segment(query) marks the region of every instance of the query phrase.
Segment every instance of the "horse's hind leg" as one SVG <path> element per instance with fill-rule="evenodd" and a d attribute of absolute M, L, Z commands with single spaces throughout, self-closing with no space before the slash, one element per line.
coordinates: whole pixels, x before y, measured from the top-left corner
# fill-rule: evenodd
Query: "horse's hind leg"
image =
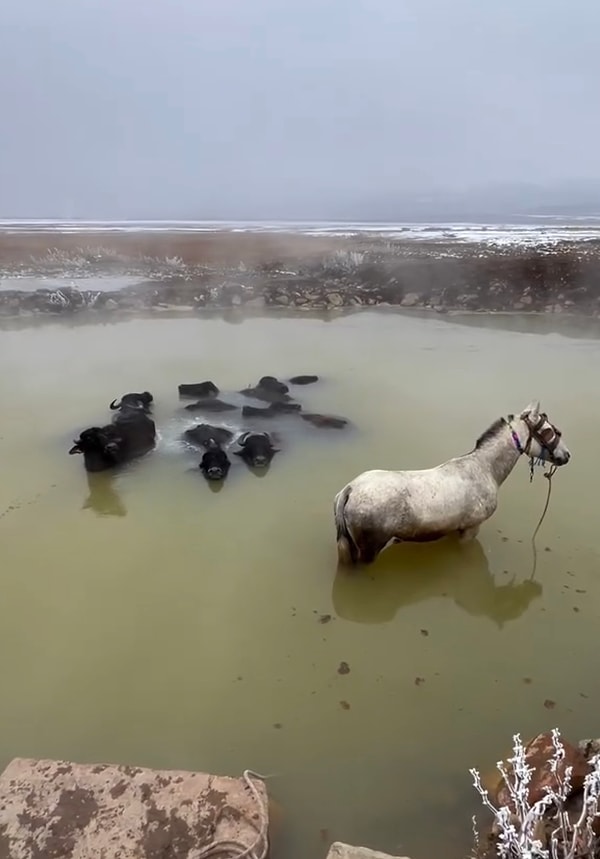
<path fill-rule="evenodd" d="M 459 540 L 461 543 L 468 542 L 474 539 L 477 535 L 479 531 L 479 525 L 470 528 L 460 529 L 458 530 Z"/>
<path fill-rule="evenodd" d="M 375 532 L 363 530 L 357 537 L 357 544 L 359 551 L 359 562 L 363 564 L 371 564 L 390 542 Z"/>

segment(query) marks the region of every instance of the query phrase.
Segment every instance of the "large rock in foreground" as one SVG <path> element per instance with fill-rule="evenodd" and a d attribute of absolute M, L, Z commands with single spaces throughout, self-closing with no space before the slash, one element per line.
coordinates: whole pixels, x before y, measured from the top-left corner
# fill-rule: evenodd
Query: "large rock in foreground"
<path fill-rule="evenodd" d="M 407 859 L 407 857 L 397 857 L 377 851 L 372 850 L 364 847 L 349 845 L 342 842 L 334 842 L 331 846 L 328 854 L 327 859 Z"/>
<path fill-rule="evenodd" d="M 14 759 L 0 776 L 0 859 L 125 859 L 193 859 L 214 842 L 237 842 L 240 846 L 237 852 L 251 847 L 268 824 L 268 799 L 263 783 L 252 778 L 262 808 L 245 780 L 184 771 L 163 771 L 116 765 L 84 765 L 61 761 Z M 256 856 L 264 855 L 265 841 L 256 846 Z"/>

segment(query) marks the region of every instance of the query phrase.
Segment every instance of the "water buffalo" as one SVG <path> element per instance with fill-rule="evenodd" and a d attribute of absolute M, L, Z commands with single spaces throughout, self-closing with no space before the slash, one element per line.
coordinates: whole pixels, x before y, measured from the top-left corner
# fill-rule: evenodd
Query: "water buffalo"
<path fill-rule="evenodd" d="M 249 387 L 240 391 L 243 395 L 271 403 L 276 401 L 283 402 L 288 401 L 291 399 L 288 395 L 289 389 L 287 385 L 279 381 L 274 376 L 264 376 L 259 381 L 257 385 Z"/>
<path fill-rule="evenodd" d="M 257 468 L 263 468 L 269 465 L 274 455 L 279 449 L 274 447 L 271 438 L 267 432 L 245 432 L 237 441 L 241 449 L 238 451 L 234 451 L 235 455 L 240 456 L 249 466 Z"/>
<path fill-rule="evenodd" d="M 292 402 L 275 402 L 266 407 L 258 407 L 247 405 L 243 406 L 241 414 L 245 417 L 256 417 L 271 418 L 279 414 L 295 413 L 301 411 L 301 404 Z"/>
<path fill-rule="evenodd" d="M 153 401 L 153 396 L 149 391 L 138 393 L 128 393 L 122 396 L 119 402 L 115 399 L 109 405 L 110 410 L 119 410 L 125 407 L 140 409 L 148 413 L 150 412 Z"/>
<path fill-rule="evenodd" d="M 220 392 L 218 387 L 211 381 L 203 381 L 205 382 L 190 384 L 182 384 L 178 385 L 178 390 L 180 397 L 188 397 L 199 398 L 216 397 Z"/>
<path fill-rule="evenodd" d="M 289 383 L 295 385 L 307 385 L 315 383 L 320 380 L 317 375 L 298 375 L 289 379 Z"/>
<path fill-rule="evenodd" d="M 319 428 L 343 429 L 348 423 L 348 419 L 315 413 L 303 413 L 300 417 L 304 420 Z"/>
<path fill-rule="evenodd" d="M 192 444 L 203 447 L 207 445 L 211 440 L 215 441 L 220 445 L 227 444 L 233 437 L 233 432 L 223 427 L 218 427 L 203 423 L 189 428 L 183 434 L 185 440 Z"/>
<path fill-rule="evenodd" d="M 285 394 L 289 392 L 289 387 L 272 376 L 263 376 L 258 383 L 258 387 L 267 390 L 273 391 L 274 393 Z"/>
<path fill-rule="evenodd" d="M 186 406 L 185 409 L 191 411 L 201 411 L 220 412 L 236 410 L 238 406 L 228 403 L 216 398 L 208 398 Z"/>
<path fill-rule="evenodd" d="M 257 407 L 249 405 L 244 405 L 242 408 L 242 417 L 261 417 L 268 418 L 273 417 L 275 413 L 268 407 Z"/>
<path fill-rule="evenodd" d="M 300 403 L 287 401 L 283 402 L 276 401 L 270 404 L 268 410 L 276 414 L 284 414 L 300 412 L 302 407 Z"/>
<path fill-rule="evenodd" d="M 210 439 L 206 445 L 207 449 L 202 458 L 199 467 L 206 479 L 212 481 L 218 481 L 226 479 L 231 463 L 226 453 L 214 439 Z"/>
<path fill-rule="evenodd" d="M 74 441 L 73 447 L 69 450 L 69 454 L 83 454 L 85 470 L 89 472 L 98 472 L 118 466 L 135 457 L 143 455 L 154 447 L 156 436 L 155 423 L 142 407 L 123 406 L 115 415 L 111 424 L 101 427 L 91 427 L 81 432 L 79 439 Z"/>

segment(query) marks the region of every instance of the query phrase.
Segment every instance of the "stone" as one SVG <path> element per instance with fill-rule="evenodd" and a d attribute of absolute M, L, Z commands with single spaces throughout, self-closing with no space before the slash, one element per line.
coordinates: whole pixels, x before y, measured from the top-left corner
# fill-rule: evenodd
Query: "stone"
<path fill-rule="evenodd" d="M 343 305 L 344 301 L 342 297 L 339 293 L 328 293 L 326 297 L 328 302 L 330 306 L 335 307 L 339 307 Z"/>
<path fill-rule="evenodd" d="M 275 296 L 275 303 L 279 304 L 284 306 L 289 305 L 290 300 L 288 295 L 284 293 L 280 293 Z"/>
<path fill-rule="evenodd" d="M 16 859 L 43 859 L 50 856 L 86 859 L 91 856 L 112 859 L 128 856 L 184 857 L 200 854 L 214 841 L 234 841 L 250 851 L 256 841 L 261 818 L 268 824 L 268 797 L 263 783 L 255 778 L 252 782 L 262 805 L 260 810 L 256 798 L 243 779 L 183 771 L 161 771 L 130 766 L 80 764 L 62 761 L 22 759 L 12 760 L 0 777 L 0 855 Z M 262 855 L 258 844 L 255 854 Z"/>
<path fill-rule="evenodd" d="M 408 307 L 412 307 L 418 305 L 420 302 L 420 298 L 419 294 L 415 293 L 407 293 L 400 302 L 401 306 Z"/>
<path fill-rule="evenodd" d="M 525 755 L 527 764 L 534 769 L 528 789 L 529 803 L 533 804 L 543 798 L 546 794 L 545 787 L 551 787 L 556 788 L 556 779 L 551 771 L 550 764 L 554 755 L 554 748 L 550 731 L 538 735 L 527 743 L 525 747 Z M 590 771 L 590 767 L 582 751 L 561 737 L 565 755 L 558 768 L 559 776 L 564 777 L 566 767 L 572 767 L 571 784 L 571 796 L 582 790 L 585 777 Z M 495 797 L 495 801 L 498 806 L 511 806 L 510 794 L 503 777 L 499 782 Z M 511 771 L 510 765 L 506 764 L 510 775 Z"/>
<path fill-rule="evenodd" d="M 392 855 L 360 846 L 355 846 L 340 842 L 333 842 L 327 855 L 327 859 L 407 859 L 407 857 L 393 856 Z"/>

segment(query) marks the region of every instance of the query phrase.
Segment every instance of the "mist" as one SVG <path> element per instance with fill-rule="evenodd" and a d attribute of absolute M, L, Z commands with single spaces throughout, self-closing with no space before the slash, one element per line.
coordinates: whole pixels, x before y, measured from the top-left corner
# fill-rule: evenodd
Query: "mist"
<path fill-rule="evenodd" d="M 596 43 L 600 8 L 588 0 L 482 3 L 478 0 L 253 0 L 155 0 L 152 5 L 136 0 L 6 0 L 0 11 L 2 133 L 0 139 L 0 217 L 139 218 L 337 218 L 394 219 L 541 210 L 589 211 L 598 199 L 600 168 L 593 143 L 600 137 L 600 115 L 596 108 L 600 61 Z"/>

